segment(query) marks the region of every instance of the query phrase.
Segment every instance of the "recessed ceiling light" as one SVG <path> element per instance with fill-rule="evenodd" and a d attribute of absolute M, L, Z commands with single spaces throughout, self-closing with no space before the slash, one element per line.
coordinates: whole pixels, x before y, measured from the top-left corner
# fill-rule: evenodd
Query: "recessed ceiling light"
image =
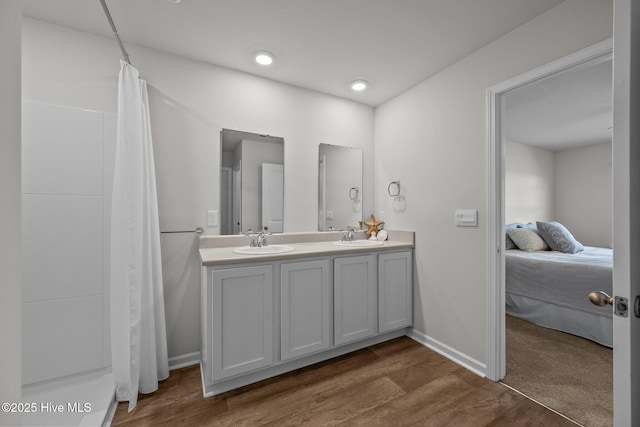
<path fill-rule="evenodd" d="M 350 83 L 350 86 L 352 90 L 357 91 L 361 91 L 365 90 L 368 86 L 368 82 L 364 80 L 355 80 Z"/>
<path fill-rule="evenodd" d="M 273 61 L 273 56 L 274 55 L 269 52 L 263 51 L 259 52 L 256 52 L 255 57 L 254 55 L 255 60 L 259 65 L 266 66 L 272 65 Z"/>

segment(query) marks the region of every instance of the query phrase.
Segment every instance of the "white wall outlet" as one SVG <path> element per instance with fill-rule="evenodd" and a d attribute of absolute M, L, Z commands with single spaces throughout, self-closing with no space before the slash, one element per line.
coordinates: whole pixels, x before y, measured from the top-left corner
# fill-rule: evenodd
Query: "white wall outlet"
<path fill-rule="evenodd" d="M 218 211 L 214 210 L 211 210 L 207 211 L 207 225 L 212 227 L 217 226 L 218 226 Z"/>
<path fill-rule="evenodd" d="M 455 225 L 459 227 L 476 227 L 477 225 L 478 209 L 457 209 L 455 212 Z"/>
<path fill-rule="evenodd" d="M 377 218 L 381 221 L 385 221 L 386 219 L 386 212 L 384 211 L 380 211 L 379 214 L 379 218 Z"/>
<path fill-rule="evenodd" d="M 331 210 L 327 210 L 325 216 L 326 220 L 333 220 L 333 211 Z"/>

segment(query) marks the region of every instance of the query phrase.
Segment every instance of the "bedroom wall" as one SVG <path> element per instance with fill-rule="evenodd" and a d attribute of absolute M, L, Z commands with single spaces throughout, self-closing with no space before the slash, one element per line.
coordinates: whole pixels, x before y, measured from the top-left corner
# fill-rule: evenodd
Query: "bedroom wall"
<path fill-rule="evenodd" d="M 373 108 L 346 100 L 137 46 L 127 45 L 131 60 L 148 82 L 157 180 L 161 230 L 192 230 L 199 226 L 205 227 L 206 234 L 219 234 L 219 228 L 206 227 L 206 210 L 219 210 L 220 166 L 220 131 L 224 128 L 279 136 L 285 139 L 286 177 L 296 177 L 285 181 L 285 231 L 317 231 L 318 144 L 325 143 L 363 148 L 364 157 L 364 210 L 373 212 Z M 100 37 L 27 18 L 23 20 L 23 99 L 45 103 L 112 112 L 116 110 L 120 52 L 113 38 Z M 188 234 L 166 234 L 161 237 L 169 356 L 173 357 L 200 351 L 200 276 L 197 235 Z"/>
<path fill-rule="evenodd" d="M 613 203 L 612 170 L 612 143 L 606 143 L 582 148 L 555 152 L 555 173 L 556 177 L 555 194 L 555 219 L 566 226 L 581 243 L 591 246 L 611 247 L 613 227 L 612 220 Z"/>
<path fill-rule="evenodd" d="M 477 51 L 377 108 L 375 120 L 376 213 L 385 211 L 386 228 L 416 231 L 415 268 L 415 303 L 414 318 L 416 334 L 424 341 L 482 370 L 486 361 L 487 231 L 487 191 L 486 88 L 612 36 L 612 2 L 608 0 L 568 0 Z M 454 211 L 458 208 L 479 208 L 479 226 L 475 228 L 461 228 L 454 226 Z M 393 199 L 387 195 L 387 184 L 394 180 L 401 180 L 404 199 Z"/>
<path fill-rule="evenodd" d="M 555 205 L 556 201 L 555 192 L 555 157 L 552 151 L 547 150 L 511 141 L 505 141 L 505 223 L 521 222 L 550 221 L 555 219 Z"/>

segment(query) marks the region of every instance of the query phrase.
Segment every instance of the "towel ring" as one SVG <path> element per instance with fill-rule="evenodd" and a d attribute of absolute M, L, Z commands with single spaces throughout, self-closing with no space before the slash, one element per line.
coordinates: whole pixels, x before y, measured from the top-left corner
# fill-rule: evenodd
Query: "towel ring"
<path fill-rule="evenodd" d="M 394 197 L 396 197 L 400 195 L 400 181 L 398 180 L 399 181 L 394 181 L 390 182 L 387 189 L 389 196 Z"/>
<path fill-rule="evenodd" d="M 357 200 L 358 195 L 359 191 L 359 187 L 351 187 L 349 191 L 349 198 L 352 200 Z"/>

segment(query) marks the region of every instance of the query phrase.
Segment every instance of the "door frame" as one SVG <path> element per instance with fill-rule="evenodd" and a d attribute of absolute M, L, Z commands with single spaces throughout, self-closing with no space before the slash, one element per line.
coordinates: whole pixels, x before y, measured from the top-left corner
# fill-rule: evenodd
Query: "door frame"
<path fill-rule="evenodd" d="M 629 313 L 627 317 L 614 316 L 613 354 L 614 422 L 615 427 L 637 426 L 640 422 L 640 407 L 637 403 L 640 393 L 640 366 L 637 361 L 640 356 L 640 314 L 635 311 L 634 303 L 640 296 L 640 265 L 631 261 L 638 258 L 640 235 L 640 198 L 637 185 L 640 181 L 640 168 L 634 167 L 640 160 L 640 123 L 636 120 L 640 106 L 640 92 L 638 72 L 640 68 L 640 56 L 637 52 L 640 45 L 640 0 L 614 0 L 614 46 L 613 141 L 613 173 L 614 229 L 613 233 L 614 251 L 613 288 L 614 296 L 626 297 L 629 301 Z"/>
<path fill-rule="evenodd" d="M 486 338 L 487 354 L 486 377 L 497 382 L 506 375 L 505 302 L 505 259 L 504 248 L 505 224 L 504 220 L 505 212 L 504 194 L 505 168 L 504 145 L 501 125 L 505 110 L 503 98 L 507 92 L 556 74 L 602 58 L 612 57 L 613 39 L 610 38 L 537 68 L 487 89 L 487 139 L 488 143 L 487 164 L 487 196 L 488 225 L 487 230 L 487 262 L 488 266 L 487 273 L 488 292 L 487 299 L 487 334 Z"/>
<path fill-rule="evenodd" d="M 242 232 L 242 181 L 242 160 L 238 160 L 233 166 L 232 171 L 232 224 L 233 234 L 237 234 Z"/>

